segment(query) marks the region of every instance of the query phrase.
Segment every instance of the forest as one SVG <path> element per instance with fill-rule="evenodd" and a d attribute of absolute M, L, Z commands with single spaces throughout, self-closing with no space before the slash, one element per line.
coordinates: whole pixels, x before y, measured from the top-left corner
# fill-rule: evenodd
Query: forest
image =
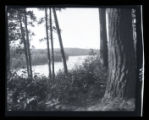
<path fill-rule="evenodd" d="M 38 10 L 43 12 L 44 16 L 38 21 L 32 9 L 27 7 L 7 7 L 7 43 L 7 94 L 7 111 L 134 111 L 136 107 L 135 101 L 136 91 L 137 73 L 136 69 L 137 63 L 137 29 L 139 28 L 136 23 L 137 21 L 136 17 L 139 12 L 139 7 L 109 8 L 97 8 L 98 10 L 100 29 L 100 49 L 88 49 L 66 48 L 63 43 L 62 34 L 59 22 L 58 13 L 66 10 L 67 8 L 46 7 L 40 8 L 37 7 Z M 34 31 L 31 31 L 30 27 L 34 27 L 36 23 L 45 25 L 45 36 L 42 40 L 46 42 L 47 48 L 43 50 L 31 48 L 31 40 L 34 35 Z M 76 56 L 79 55 L 89 55 L 91 56 L 86 58 L 82 65 L 77 66 L 71 70 L 68 69 L 67 60 L 71 56 Z M 35 75 L 33 69 L 32 70 L 33 65 L 41 64 L 45 62 L 48 66 L 48 76 Z M 27 73 L 27 77 L 23 78 L 15 72 L 12 72 L 12 69 L 16 69 L 22 67 L 25 69 L 24 73 Z M 64 69 L 56 74 L 55 72 L 55 61 L 59 61 L 60 58 Z M 54 48 L 54 31 L 58 38 L 60 49 Z M 16 49 L 13 49 L 12 42 L 16 41 L 18 41 Z"/>

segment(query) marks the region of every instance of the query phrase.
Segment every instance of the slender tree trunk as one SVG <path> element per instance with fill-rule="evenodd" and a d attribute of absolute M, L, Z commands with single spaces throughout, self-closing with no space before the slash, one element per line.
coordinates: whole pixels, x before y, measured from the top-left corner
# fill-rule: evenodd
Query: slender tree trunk
<path fill-rule="evenodd" d="M 113 98 L 117 97 L 124 98 L 133 98 L 135 97 L 136 77 L 136 63 L 134 46 L 132 28 L 132 22 L 131 9 L 120 9 L 110 8 L 112 9 L 107 9 L 108 17 L 108 47 L 109 67 L 109 77 L 108 81 L 104 98 Z"/>
<path fill-rule="evenodd" d="M 31 58 L 30 45 L 29 40 L 29 36 L 28 31 L 29 33 L 27 25 L 27 17 L 26 10 L 24 10 L 25 14 L 25 27 L 26 33 L 27 47 L 28 53 L 29 63 L 30 77 L 32 80 L 32 63 L 30 62 L 32 62 Z"/>
<path fill-rule="evenodd" d="M 26 62 L 27 69 L 28 77 L 30 76 L 29 66 L 28 57 L 27 48 L 25 38 L 25 36 L 22 24 L 21 17 L 19 14 L 19 19 L 21 31 L 22 38 L 24 46 L 24 50 L 25 54 Z"/>
<path fill-rule="evenodd" d="M 63 46 L 62 38 L 61 35 L 58 21 L 56 11 L 53 7 L 53 10 L 55 21 L 56 26 L 58 34 L 59 41 L 61 50 L 62 58 L 63 58 L 63 62 L 65 74 L 69 73 L 68 72 L 67 67 L 65 54 Z"/>
<path fill-rule="evenodd" d="M 104 8 L 99 8 L 99 15 L 100 29 L 100 54 L 102 61 L 103 64 L 106 69 L 108 66 L 108 55 L 107 42 L 107 38 L 106 23 L 106 9 Z"/>
<path fill-rule="evenodd" d="M 6 55 L 7 66 L 6 71 L 7 69 L 7 80 L 11 79 L 10 78 L 10 64 L 11 66 L 10 59 L 10 42 L 8 31 L 7 33 L 7 47 L 6 45 L 7 49 L 6 47 L 7 51 L 7 57 Z M 7 32 L 8 30 L 9 32 L 8 21 L 8 13 L 6 14 L 7 24 L 6 22 L 7 28 Z M 6 5 L 6 10 L 8 10 L 7 6 Z"/>
<path fill-rule="evenodd" d="M 51 65 L 50 52 L 49 45 L 49 41 L 48 28 L 48 21 L 47 12 L 47 8 L 45 8 L 45 16 L 46 26 L 46 30 L 47 44 L 47 52 L 48 58 L 49 72 L 49 77 L 51 80 Z"/>
<path fill-rule="evenodd" d="M 51 50 L 52 54 L 52 71 L 53 79 L 52 77 L 53 81 L 55 78 L 55 74 L 54 70 L 55 72 L 54 67 L 54 48 L 53 44 L 54 46 L 53 40 L 53 36 L 52 23 L 52 9 L 50 7 L 50 14 L 49 12 L 50 20 L 50 31 L 51 35 L 50 33 L 51 41 L 51 46 L 52 52 Z"/>

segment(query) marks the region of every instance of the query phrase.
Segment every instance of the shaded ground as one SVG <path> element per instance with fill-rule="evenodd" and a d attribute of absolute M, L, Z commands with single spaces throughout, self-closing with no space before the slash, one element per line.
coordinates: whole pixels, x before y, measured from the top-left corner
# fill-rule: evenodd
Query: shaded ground
<path fill-rule="evenodd" d="M 55 106 L 58 111 L 60 110 L 61 111 L 134 111 L 135 109 L 135 103 L 134 99 L 126 100 L 116 98 L 114 99 L 113 100 L 106 103 L 105 104 L 102 100 L 101 102 L 101 98 L 97 103 L 97 101 L 92 103 L 92 104 L 84 105 L 78 106 L 80 105 L 65 105 L 67 104 L 59 105 Z M 48 110 L 48 105 L 47 107 L 47 112 Z"/>

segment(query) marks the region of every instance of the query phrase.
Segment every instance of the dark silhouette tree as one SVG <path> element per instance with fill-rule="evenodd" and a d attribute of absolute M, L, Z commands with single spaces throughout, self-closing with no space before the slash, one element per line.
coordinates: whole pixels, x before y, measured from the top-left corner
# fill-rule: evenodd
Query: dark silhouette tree
<path fill-rule="evenodd" d="M 15 9 L 8 7 L 6 7 L 7 12 L 6 16 L 7 20 L 6 25 L 7 23 L 7 31 L 8 29 L 7 34 L 7 57 L 6 55 L 7 59 L 7 76 L 9 81 L 10 73 L 11 73 L 10 70 L 11 67 L 10 67 L 12 63 L 11 62 L 10 53 L 11 47 L 10 49 L 11 45 L 10 47 L 11 42 L 16 41 L 21 38 L 21 36 L 20 32 L 17 31 L 19 31 L 19 27 L 17 23 L 18 23 L 17 18 L 17 11 Z"/>
<path fill-rule="evenodd" d="M 31 66 L 32 68 L 31 61 L 31 55 L 29 59 L 29 56 L 30 48 L 28 44 L 29 42 L 29 36 L 32 36 L 33 34 L 31 31 L 30 33 L 27 27 L 29 25 L 34 26 L 32 21 L 36 21 L 36 17 L 34 15 L 32 11 L 27 11 L 26 13 L 26 9 L 28 8 L 16 8 L 18 9 L 11 7 L 9 7 L 8 10 L 8 34 L 9 46 L 11 41 L 18 41 L 19 39 L 20 43 L 18 44 L 18 48 L 19 47 L 23 44 L 24 46 L 23 52 L 20 48 L 19 49 L 20 53 L 24 52 L 25 54 L 27 69 L 28 77 L 31 77 L 32 75 Z M 27 16 L 30 17 L 31 22 L 27 22 Z M 10 55 L 9 56 L 10 58 Z"/>
<path fill-rule="evenodd" d="M 25 29 L 26 35 L 27 47 L 28 55 L 29 61 L 28 59 L 29 65 L 30 77 L 32 80 L 33 75 L 32 77 L 32 62 L 30 48 L 29 35 L 28 27 L 27 16 L 26 8 L 24 11 L 25 21 Z"/>
<path fill-rule="evenodd" d="M 16 27 L 17 25 L 15 21 L 14 23 L 14 20 L 12 19 L 14 19 L 16 15 L 13 15 L 17 13 L 16 12 L 14 9 L 10 9 L 10 8 L 6 6 L 7 13 L 6 16 L 7 20 L 6 25 L 7 23 L 7 28 L 6 29 L 8 30 L 7 35 L 7 53 L 6 57 L 7 61 L 7 69 L 6 67 L 7 73 L 7 77 L 9 80 L 10 74 L 10 64 L 11 66 L 10 57 L 10 45 L 11 41 L 19 39 L 15 37 L 18 36 L 14 34 L 17 33 L 16 30 L 17 32 Z M 15 20 L 16 22 L 16 19 Z"/>
<path fill-rule="evenodd" d="M 55 77 L 54 62 L 54 49 L 53 36 L 53 31 L 52 27 L 53 29 L 52 20 L 52 9 L 50 7 L 49 11 L 49 15 L 50 19 L 49 17 L 50 23 L 50 34 L 51 44 L 51 48 L 52 56 L 51 54 L 52 62 L 52 77 L 53 81 Z"/>
<path fill-rule="evenodd" d="M 58 20 L 55 8 L 53 8 L 53 12 L 55 21 L 55 23 L 57 30 L 59 40 L 61 51 L 63 62 L 65 75 L 66 74 L 68 73 L 66 61 L 65 52 L 64 51 L 62 39 L 59 26 Z"/>
<path fill-rule="evenodd" d="M 25 31 L 22 24 L 22 19 L 24 18 L 22 18 L 20 13 L 18 11 L 18 16 L 20 24 L 20 28 L 22 37 L 22 40 L 24 45 L 24 49 L 26 62 L 27 69 L 28 77 L 30 76 L 29 62 L 27 48 L 27 43 L 25 39 Z"/>
<path fill-rule="evenodd" d="M 108 55 L 107 42 L 107 38 L 106 23 L 106 8 L 99 8 L 99 15 L 100 29 L 100 56 L 104 67 L 107 68 L 108 66 Z"/>
<path fill-rule="evenodd" d="M 48 19 L 47 8 L 45 8 L 45 20 L 46 24 L 45 25 L 46 29 L 46 33 L 47 45 L 47 53 L 48 59 L 49 73 L 49 77 L 51 80 L 51 62 L 50 53 L 49 40 L 48 27 Z"/>
<path fill-rule="evenodd" d="M 107 8 L 108 20 L 108 39 L 109 37 L 108 44 L 108 55 L 109 59 L 108 63 L 109 69 L 109 76 L 105 93 L 104 98 L 113 98 L 117 97 L 124 98 L 133 98 L 135 97 L 136 77 L 136 64 L 134 44 L 133 39 L 132 20 L 131 9 L 129 8 L 120 8 L 122 9 L 116 8 L 109 8 L 108 10 Z"/>

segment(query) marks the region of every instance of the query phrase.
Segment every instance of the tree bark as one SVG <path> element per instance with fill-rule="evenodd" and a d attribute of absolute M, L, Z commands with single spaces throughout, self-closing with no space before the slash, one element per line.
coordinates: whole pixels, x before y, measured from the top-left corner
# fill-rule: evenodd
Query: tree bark
<path fill-rule="evenodd" d="M 28 60 L 29 64 L 30 76 L 31 80 L 32 78 L 32 65 L 31 61 L 32 63 L 31 57 L 30 46 L 29 37 L 27 23 L 27 15 L 26 10 L 24 10 L 25 14 L 25 24 L 26 36 L 27 46 L 28 54 L 29 62 Z"/>
<path fill-rule="evenodd" d="M 111 8 L 112 9 L 107 9 L 108 17 L 108 55 L 109 59 L 108 63 L 109 69 L 109 78 L 107 84 L 106 91 L 104 97 L 105 98 L 113 98 L 117 97 L 124 98 L 133 98 L 135 97 L 136 77 L 136 63 L 134 46 L 132 28 L 132 22 L 131 9 L 127 8 L 126 10 L 125 8 L 121 9 Z"/>
<path fill-rule="evenodd" d="M 56 26 L 58 34 L 59 41 L 61 50 L 62 58 L 63 58 L 63 62 L 65 74 L 69 73 L 68 72 L 67 67 L 65 54 L 63 46 L 62 38 L 61 35 L 58 21 L 56 11 L 54 7 L 53 10 L 55 21 Z"/>
<path fill-rule="evenodd" d="M 30 76 L 29 65 L 29 64 L 28 60 L 29 62 L 28 57 L 27 48 L 26 43 L 25 36 L 22 24 L 21 17 L 22 16 L 18 15 L 20 24 L 21 32 L 23 42 L 24 46 L 24 50 L 25 54 L 26 62 L 27 69 L 28 77 Z M 18 12 L 18 14 L 19 14 L 19 13 Z"/>
<path fill-rule="evenodd" d="M 99 8 L 99 15 L 100 29 L 100 54 L 103 65 L 105 68 L 108 68 L 108 56 L 107 43 L 107 39 L 106 24 L 106 9 L 104 8 Z"/>
<path fill-rule="evenodd" d="M 46 30 L 47 44 L 47 53 L 48 59 L 49 73 L 49 77 L 51 80 L 51 63 L 50 54 L 49 41 L 48 28 L 48 21 L 47 12 L 47 8 L 45 8 L 45 16 L 46 26 Z"/>
<path fill-rule="evenodd" d="M 52 52 L 51 50 L 52 54 L 52 77 L 53 75 L 52 79 L 54 80 L 55 79 L 55 75 L 54 64 L 54 48 L 53 44 L 54 46 L 53 40 L 53 36 L 52 23 L 52 11 L 50 7 L 50 14 L 49 12 L 50 20 L 50 30 L 51 44 L 51 48 Z"/>

